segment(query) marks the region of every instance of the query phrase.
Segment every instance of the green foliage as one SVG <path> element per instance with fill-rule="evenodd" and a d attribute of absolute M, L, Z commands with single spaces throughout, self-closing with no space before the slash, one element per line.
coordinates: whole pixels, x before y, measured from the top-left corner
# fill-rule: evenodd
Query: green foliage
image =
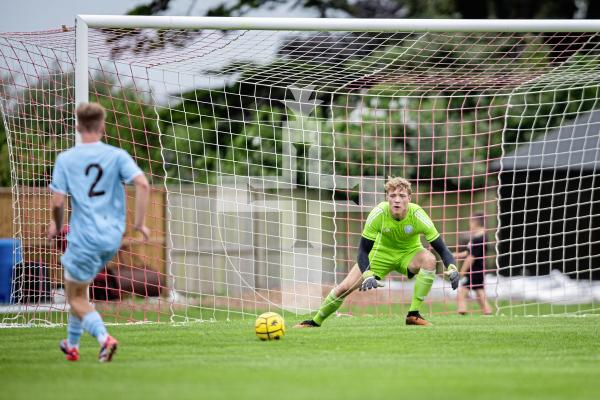
<path fill-rule="evenodd" d="M 152 0 L 147 4 L 142 4 L 137 6 L 128 12 L 127 15 L 153 15 L 167 10 L 170 2 L 170 0 Z"/>
<path fill-rule="evenodd" d="M 585 18 L 597 18 L 599 9 L 592 0 L 561 0 L 550 2 L 545 2 L 538 0 L 483 0 L 475 2 L 467 0 L 356 0 L 296 0 L 290 4 L 289 0 L 237 0 L 235 1 L 223 1 L 209 9 L 205 15 L 212 16 L 240 16 L 257 9 L 267 10 L 282 5 L 289 5 L 293 9 L 306 9 L 316 11 L 321 17 L 338 16 L 361 18 L 510 18 L 518 19 L 529 18 L 573 18 L 578 10 L 583 10 Z M 129 14 L 136 15 L 155 15 L 168 9 L 173 2 L 169 0 L 152 0 L 146 4 L 135 7 Z"/>
<path fill-rule="evenodd" d="M 120 86 L 110 78 L 98 75 L 91 80 L 90 100 L 100 102 L 107 110 L 107 141 L 128 151 L 157 184 L 166 176 L 167 182 L 214 183 L 218 174 L 252 176 L 281 176 L 284 172 L 283 149 L 294 128 L 305 139 L 292 138 L 292 145 L 296 149 L 299 182 L 305 184 L 304 177 L 317 163 L 321 174 L 344 176 L 384 176 L 392 174 L 427 181 L 439 186 L 464 190 L 481 188 L 494 182 L 488 162 L 501 157 L 503 149 L 509 153 L 517 143 L 531 142 L 586 111 L 597 109 L 598 87 L 595 83 L 600 61 L 583 46 L 564 63 L 555 66 L 555 48 L 535 35 L 515 39 L 512 35 L 457 36 L 451 38 L 434 33 L 393 36 L 393 44 L 359 56 L 346 56 L 336 60 L 336 67 L 320 69 L 315 80 L 315 66 L 306 55 L 281 54 L 274 62 L 264 65 L 233 63 L 221 69 L 223 74 L 236 74 L 238 81 L 218 89 L 199 88 L 171 98 L 169 105 L 158 104 L 133 85 Z M 56 153 L 73 145 L 73 110 L 71 89 L 59 82 L 73 82 L 73 75 L 48 74 L 19 95 L 22 99 L 10 115 L 27 115 L 12 127 L 15 163 L 26 167 L 18 171 L 19 184 L 47 186 Z M 300 126 L 288 102 L 295 100 L 288 88 L 316 83 L 320 84 L 309 100 L 320 103 Z M 494 87 L 497 72 L 516 81 Z M 423 81 L 411 81 L 413 71 L 423 71 L 432 79 Z M 0 174 L 3 183 L 8 184 L 9 175 L 7 166 Z M 356 89 L 337 90 L 348 82 L 356 83 Z M 0 146 L 0 155 L 6 163 L 7 148 Z M 321 146 L 317 161 L 314 152 L 314 142 Z"/>
<path fill-rule="evenodd" d="M 72 89 L 63 82 L 73 82 L 73 74 L 63 74 L 56 72 L 41 77 L 29 89 L 13 92 L 11 96 L 20 100 L 7 113 L 8 129 L 12 139 L 13 151 L 17 181 L 12 183 L 17 185 L 46 187 L 50 181 L 54 162 L 59 152 L 67 149 L 75 144 L 74 119 L 74 106 L 72 101 Z M 118 87 L 112 80 L 97 76 L 92 82 L 90 101 L 97 101 L 107 109 L 106 142 L 125 149 L 137 160 L 139 166 L 154 177 L 160 177 L 163 173 L 160 144 L 154 109 L 150 101 L 131 86 Z M 8 151 L 4 130 L 2 130 L 0 154 L 2 186 L 10 186 Z M 25 115 L 26 119 L 15 117 Z"/>
<path fill-rule="evenodd" d="M 138 165 L 148 174 L 150 179 L 160 179 L 164 174 L 162 166 L 161 148 L 156 115 L 151 99 L 131 85 L 120 86 L 114 81 L 105 77 L 97 76 L 91 81 L 90 100 L 99 103 L 104 106 L 107 111 L 106 126 L 106 142 L 110 144 L 127 150 L 135 159 Z"/>
<path fill-rule="evenodd" d="M 214 182 L 216 170 L 228 175 L 236 174 L 244 176 L 281 175 L 281 132 L 283 104 L 277 105 L 277 101 L 270 102 L 267 97 L 270 92 L 282 92 L 271 90 L 267 87 L 258 88 L 248 85 L 235 84 L 220 91 L 216 90 L 198 89 L 182 95 L 183 101 L 174 107 L 160 112 L 159 118 L 162 134 L 162 144 L 164 148 L 164 158 L 169 178 L 180 178 L 188 182 L 205 183 Z"/>
<path fill-rule="evenodd" d="M 44 187 L 49 183 L 53 164 L 56 156 L 56 149 L 64 149 L 72 145 L 73 138 L 71 129 L 73 112 L 72 105 L 68 100 L 71 95 L 71 89 L 63 82 L 72 81 L 72 75 L 52 72 L 42 76 L 27 89 L 15 89 L 16 85 L 8 81 L 3 91 L 6 108 L 2 109 L 7 113 L 3 116 L 8 126 L 4 127 L 11 140 L 13 162 L 15 163 L 17 181 L 11 184 L 30 186 L 39 186 Z M 10 171 L 8 156 L 1 161 L 8 163 L 2 165 L 2 170 Z M 10 184 L 6 181 L 2 181 L 6 185 Z M 8 101 L 18 99 L 18 102 Z"/>

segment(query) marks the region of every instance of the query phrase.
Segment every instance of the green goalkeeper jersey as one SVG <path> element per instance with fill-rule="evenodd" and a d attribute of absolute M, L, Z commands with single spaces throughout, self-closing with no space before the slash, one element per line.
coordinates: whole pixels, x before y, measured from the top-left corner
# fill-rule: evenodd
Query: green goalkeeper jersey
<path fill-rule="evenodd" d="M 390 207 L 388 202 L 382 202 L 373 209 L 368 217 L 363 231 L 362 236 L 375 242 L 369 258 L 372 260 L 374 258 L 399 259 L 402 255 L 423 248 L 420 239 L 420 235 L 424 235 L 427 242 L 432 242 L 440 236 L 432 221 L 425 211 L 418 205 L 413 203 L 409 203 L 407 212 L 405 216 L 402 220 L 395 220 L 390 212 Z"/>

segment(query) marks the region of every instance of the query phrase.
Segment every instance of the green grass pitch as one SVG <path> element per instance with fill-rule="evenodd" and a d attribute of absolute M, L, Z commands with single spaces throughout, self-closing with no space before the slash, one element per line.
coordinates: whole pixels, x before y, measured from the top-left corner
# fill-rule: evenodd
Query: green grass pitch
<path fill-rule="evenodd" d="M 120 348 L 111 364 L 99 364 L 96 359 L 98 345 L 87 335 L 82 342 L 81 361 L 74 363 L 65 361 L 57 343 L 65 336 L 65 328 L 0 329 L 0 392 L 5 399 L 271 399 L 501 399 L 591 399 L 600 397 L 600 319 L 596 317 L 464 317 L 450 315 L 432 317 L 434 327 L 405 326 L 401 317 L 375 317 L 331 318 L 323 328 L 297 330 L 290 327 L 297 321 L 288 316 L 286 337 L 280 342 L 261 342 L 253 335 L 253 319 L 176 326 L 160 324 L 112 326 L 108 328 L 120 341 Z"/>

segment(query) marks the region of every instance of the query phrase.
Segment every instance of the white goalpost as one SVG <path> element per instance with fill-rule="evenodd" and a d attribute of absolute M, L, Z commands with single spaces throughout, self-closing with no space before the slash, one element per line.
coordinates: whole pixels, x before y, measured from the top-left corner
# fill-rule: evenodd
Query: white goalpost
<path fill-rule="evenodd" d="M 79 15 L 74 28 L 32 33 L 0 33 L 0 103 L 10 165 L 10 192 L 1 193 L 2 208 L 12 207 L 12 221 L 1 226 L 3 236 L 13 238 L 12 258 L 1 267 L 10 269 L 11 281 L 2 283 L 6 304 L 0 304 L 1 325 L 66 323 L 62 269 L 59 260 L 65 241 L 45 242 L 43 232 L 50 218 L 48 185 L 56 155 L 76 143 L 74 108 L 82 102 L 97 101 L 107 109 L 106 142 L 126 149 L 147 174 L 153 187 L 148 223 L 153 232 L 149 243 L 142 243 L 131 231 L 132 209 L 128 208 L 128 228 L 120 253 L 94 281 L 90 296 L 110 322 L 175 322 L 237 318 L 274 310 L 292 318 L 315 311 L 330 288 L 354 265 L 358 243 L 368 211 L 384 199 L 383 186 L 388 176 L 404 176 L 413 182 L 413 200 L 428 212 L 452 251 L 461 252 L 470 240 L 469 219 L 477 213 L 483 213 L 488 245 L 485 255 L 486 291 L 499 315 L 593 315 L 600 311 L 600 128 L 600 20 L 400 20 L 106 16 Z M 411 297 L 413 281 L 392 273 L 384 289 L 350 296 L 341 311 L 342 315 L 405 313 Z M 442 278 L 440 262 L 439 273 L 422 313 L 455 313 L 456 294 Z M 469 311 L 480 312 L 474 302 Z"/>

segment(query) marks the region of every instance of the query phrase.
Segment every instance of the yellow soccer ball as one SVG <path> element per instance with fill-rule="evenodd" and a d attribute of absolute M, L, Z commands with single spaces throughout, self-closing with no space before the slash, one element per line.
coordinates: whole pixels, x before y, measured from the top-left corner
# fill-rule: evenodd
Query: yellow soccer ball
<path fill-rule="evenodd" d="M 285 332 L 285 324 L 283 318 L 279 314 L 272 312 L 267 312 L 262 314 L 256 319 L 255 326 L 255 331 L 256 335 L 259 339 L 263 341 L 270 340 L 279 340 L 284 336 Z"/>

